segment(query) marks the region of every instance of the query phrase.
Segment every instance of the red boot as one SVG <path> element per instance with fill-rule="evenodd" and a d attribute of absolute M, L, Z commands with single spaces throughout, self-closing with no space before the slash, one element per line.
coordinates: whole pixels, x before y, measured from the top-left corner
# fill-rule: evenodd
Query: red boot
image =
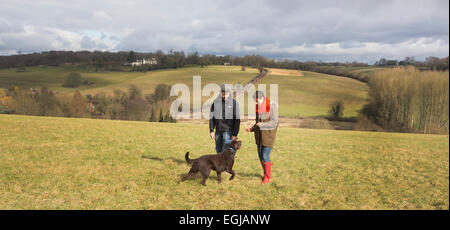
<path fill-rule="evenodd" d="M 271 166 L 274 165 L 270 162 L 266 162 L 267 165 L 268 163 L 268 171 L 266 168 L 266 173 L 268 178 L 271 179 L 272 179 L 271 170 Z"/>
<path fill-rule="evenodd" d="M 266 173 L 269 178 L 270 180 L 272 177 L 272 176 L 270 172 L 270 170 L 268 174 L 266 172 L 265 165 L 265 163 L 267 162 L 262 161 L 261 160 L 261 164 L 264 171 L 264 176 L 266 176 Z M 270 163 L 271 167 L 272 166 L 271 162 L 268 162 L 266 163 Z"/>
<path fill-rule="evenodd" d="M 269 162 L 265 162 L 264 165 L 264 178 L 262 182 L 262 184 L 265 184 L 269 182 L 269 179 L 272 178 L 268 176 L 272 174 L 270 173 L 271 169 L 271 163 Z"/>

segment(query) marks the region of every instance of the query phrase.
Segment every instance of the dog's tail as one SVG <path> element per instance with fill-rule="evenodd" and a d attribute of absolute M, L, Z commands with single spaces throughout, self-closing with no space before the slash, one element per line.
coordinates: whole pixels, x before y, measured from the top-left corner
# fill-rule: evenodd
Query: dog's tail
<path fill-rule="evenodd" d="M 186 152 L 185 157 L 185 158 L 187 162 L 187 163 L 192 164 L 193 160 L 192 161 L 189 157 L 189 152 Z"/>

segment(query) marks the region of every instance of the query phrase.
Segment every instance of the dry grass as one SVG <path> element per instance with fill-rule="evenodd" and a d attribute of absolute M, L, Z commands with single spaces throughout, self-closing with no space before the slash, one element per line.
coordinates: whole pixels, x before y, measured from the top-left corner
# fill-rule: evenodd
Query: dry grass
<path fill-rule="evenodd" d="M 297 70 L 282 69 L 268 68 L 269 74 L 277 75 L 294 76 L 303 76 L 303 73 L 301 71 Z"/>
<path fill-rule="evenodd" d="M 64 118 L 0 115 L 0 209 L 449 209 L 449 135 L 425 135 L 411 134 L 279 128 L 276 146 L 271 155 L 274 178 L 270 184 L 264 186 L 260 184 L 262 172 L 256 152 L 253 136 L 242 131 L 239 136 L 244 146 L 238 153 L 234 169 L 238 173 L 234 181 L 228 181 L 225 174 L 223 184 L 218 184 L 216 175 L 212 173 L 206 187 L 200 186 L 200 177 L 179 184 L 180 177 L 190 169 L 184 162 L 184 153 L 189 150 L 193 157 L 214 152 L 213 142 L 209 139 L 207 124 L 179 124 Z"/>

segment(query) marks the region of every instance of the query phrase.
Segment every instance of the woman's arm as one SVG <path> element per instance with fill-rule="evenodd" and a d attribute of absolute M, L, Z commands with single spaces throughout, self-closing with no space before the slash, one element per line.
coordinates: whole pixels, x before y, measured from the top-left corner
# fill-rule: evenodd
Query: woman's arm
<path fill-rule="evenodd" d="M 246 128 L 246 131 L 249 132 L 254 132 L 254 130 L 256 126 L 256 125 L 255 123 L 252 127 Z"/>
<path fill-rule="evenodd" d="M 250 129 L 251 133 L 252 132 L 254 131 L 256 127 L 256 122 Z"/>

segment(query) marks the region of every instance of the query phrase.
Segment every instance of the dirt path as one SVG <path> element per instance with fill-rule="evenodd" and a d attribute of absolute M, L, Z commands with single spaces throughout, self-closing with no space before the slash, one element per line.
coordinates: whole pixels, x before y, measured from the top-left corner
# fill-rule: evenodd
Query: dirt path
<path fill-rule="evenodd" d="M 236 98 L 244 94 L 249 89 L 251 85 L 256 85 L 259 80 L 260 80 L 267 75 L 268 71 L 265 69 L 263 69 L 260 74 L 259 74 L 248 82 L 240 89 L 235 93 L 237 94 L 233 97 Z"/>
<path fill-rule="evenodd" d="M 249 89 L 252 84 L 256 86 L 257 82 L 267 75 L 268 71 L 265 69 L 263 69 L 260 73 L 249 81 L 241 88 L 237 90 L 235 95 L 234 98 L 244 95 L 245 92 Z M 200 113 L 200 118 L 201 116 L 201 111 L 202 113 L 203 109 L 199 110 L 192 111 L 192 117 L 198 117 Z M 192 123 L 202 123 L 202 121 L 201 120 L 205 120 L 206 119 L 202 117 L 203 118 L 200 120 L 184 120 L 186 122 L 192 121 Z M 208 108 L 212 105 L 207 105 L 203 107 L 203 108 L 210 109 Z"/>

